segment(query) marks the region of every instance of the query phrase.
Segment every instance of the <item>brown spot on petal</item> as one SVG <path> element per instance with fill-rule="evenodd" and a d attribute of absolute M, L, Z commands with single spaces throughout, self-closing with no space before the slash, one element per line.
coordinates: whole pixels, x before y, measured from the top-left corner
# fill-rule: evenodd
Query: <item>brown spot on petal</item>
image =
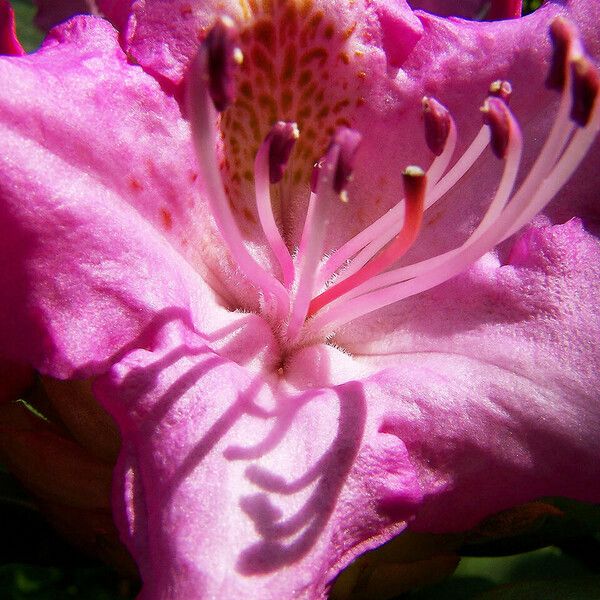
<path fill-rule="evenodd" d="M 166 232 L 172 230 L 173 222 L 172 213 L 166 208 L 162 207 L 160 210 L 160 214 L 162 225 Z"/>
<path fill-rule="evenodd" d="M 256 219 L 253 213 L 246 207 L 245 206 L 242 212 L 242 213 L 246 221 L 247 221 L 252 224 L 256 224 Z"/>
<path fill-rule="evenodd" d="M 143 186 L 141 182 L 136 178 L 132 176 L 130 176 L 128 182 L 129 187 L 132 191 L 136 192 L 140 192 L 143 188 Z"/>

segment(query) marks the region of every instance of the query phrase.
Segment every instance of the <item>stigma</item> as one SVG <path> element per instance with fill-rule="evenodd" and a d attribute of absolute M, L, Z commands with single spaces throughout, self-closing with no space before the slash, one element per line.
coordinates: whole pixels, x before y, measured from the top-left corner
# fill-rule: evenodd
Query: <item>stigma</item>
<path fill-rule="evenodd" d="M 322 155 L 314 157 L 314 167 L 305 184 L 309 196 L 302 234 L 297 245 L 290 244 L 273 210 L 272 189 L 283 180 L 294 146 L 303 136 L 296 122 L 276 119 L 255 154 L 253 175 L 256 210 L 260 227 L 277 268 L 266 268 L 248 248 L 234 215 L 217 156 L 220 119 L 236 99 L 236 72 L 243 60 L 235 24 L 229 19 L 220 19 L 209 32 L 190 69 L 187 85 L 187 105 L 193 139 L 210 209 L 223 242 L 242 276 L 259 291 L 261 314 L 267 319 L 284 347 L 289 348 L 327 340 L 348 322 L 435 287 L 469 268 L 475 261 L 530 222 L 552 199 L 574 173 L 592 145 L 600 128 L 600 76 L 598 68 L 584 53 L 574 26 L 567 19 L 556 17 L 549 28 L 554 51 L 547 86 L 561 95 L 557 112 L 541 150 L 527 173 L 520 173 L 523 144 L 521 129 L 508 104 L 513 92 L 510 81 L 493 81 L 481 106 L 482 126 L 461 156 L 455 157 L 458 135 L 456 123 L 447 108 L 435 97 L 422 98 L 423 135 L 432 157 L 429 165 L 399 165 L 404 194 L 391 209 L 333 251 L 326 249 L 327 233 L 332 224 L 334 203 L 352 203 L 349 187 L 356 162 L 360 160 L 361 131 L 338 125 Z M 426 211 L 450 191 L 477 162 L 490 159 L 483 155 L 488 146 L 503 168 L 488 208 L 475 229 L 460 246 L 426 260 L 406 264 L 403 259 L 420 235 Z"/>

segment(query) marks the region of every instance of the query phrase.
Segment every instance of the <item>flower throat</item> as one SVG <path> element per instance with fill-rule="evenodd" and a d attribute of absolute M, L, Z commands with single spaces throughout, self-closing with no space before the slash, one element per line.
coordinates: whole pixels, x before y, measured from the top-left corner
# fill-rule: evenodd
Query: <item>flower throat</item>
<path fill-rule="evenodd" d="M 424 136 L 433 159 L 427 168 L 409 164 L 401 174 L 405 194 L 394 207 L 325 257 L 325 241 L 334 202 L 352 202 L 347 190 L 359 152 L 361 135 L 349 122 L 349 107 L 362 101 L 346 91 L 355 66 L 348 60 L 348 70 L 337 70 L 333 83 L 326 68 L 334 47 L 339 62 L 346 52 L 344 42 L 353 31 L 339 35 L 320 12 L 310 15 L 309 3 L 301 11 L 294 2 L 284 4 L 277 21 L 261 18 L 240 34 L 232 19 L 222 18 L 210 29 L 190 68 L 187 84 L 187 103 L 195 147 L 211 210 L 219 232 L 240 273 L 260 292 L 261 312 L 286 348 L 324 340 L 349 321 L 431 288 L 467 269 L 473 262 L 528 223 L 561 189 L 586 155 L 600 128 L 600 75 L 597 67 L 585 56 L 573 24 L 559 16 L 549 26 L 554 55 L 546 86 L 561 94 L 554 122 L 534 164 L 516 188 L 523 146 L 521 130 L 508 105 L 512 90 L 509 81 L 493 81 L 481 109 L 483 125 L 463 154 L 451 164 L 459 133 L 450 112 L 434 98 L 422 98 Z M 424 214 L 464 176 L 488 147 L 504 165 L 490 205 L 475 230 L 461 246 L 424 261 L 402 266 L 397 265 L 418 237 Z M 290 188 L 310 184 L 310 194 L 299 247 L 290 249 L 284 240 L 281 207 Z M 244 241 L 243 227 L 260 227 L 279 268 L 270 270 L 259 263 Z M 289 40 L 277 65 L 269 53 L 280 38 Z M 318 45 L 318 36 L 339 41 L 339 47 Z M 216 158 L 221 139 L 225 160 Z"/>

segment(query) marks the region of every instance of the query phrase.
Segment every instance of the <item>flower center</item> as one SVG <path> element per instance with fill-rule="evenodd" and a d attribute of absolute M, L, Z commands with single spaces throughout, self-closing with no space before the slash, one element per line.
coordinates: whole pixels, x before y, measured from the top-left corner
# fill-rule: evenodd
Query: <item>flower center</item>
<path fill-rule="evenodd" d="M 343 84 L 338 98 L 335 84 L 325 100 L 325 83 L 330 50 L 305 44 L 325 22 L 321 12 L 300 23 L 296 3 L 284 4 L 277 19 L 259 19 L 239 37 L 236 25 L 228 18 L 220 19 L 208 34 L 191 66 L 187 88 L 189 113 L 195 145 L 213 216 L 226 246 L 244 277 L 260 291 L 262 312 L 286 348 L 324 340 L 348 322 L 407 297 L 432 288 L 468 268 L 477 259 L 527 224 L 565 184 L 586 154 L 600 129 L 600 72 L 583 54 L 574 27 L 563 18 L 556 18 L 549 29 L 555 51 L 547 86 L 561 92 L 561 99 L 554 123 L 534 164 L 515 190 L 522 152 L 522 135 L 518 124 L 508 105 L 512 88 L 506 80 L 493 82 L 481 110 L 485 124 L 460 158 L 449 168 L 459 134 L 450 112 L 434 98 L 422 98 L 425 140 L 434 158 L 426 170 L 411 165 L 402 172 L 405 195 L 393 208 L 325 257 L 325 242 L 334 203 L 349 201 L 347 188 L 362 137 L 343 116 L 343 108 L 352 101 Z M 504 167 L 491 202 L 479 225 L 461 246 L 425 261 L 403 266 L 396 265 L 418 237 L 424 212 L 448 192 L 470 169 L 489 145 Z M 279 207 L 286 200 L 285 191 L 304 182 L 309 200 L 298 248 L 286 245 Z M 265 268 L 251 252 L 239 227 L 241 213 L 253 227 L 260 227 L 279 268 Z M 276 64 L 268 50 L 285 38 L 281 64 Z M 324 24 L 322 34 L 331 40 L 336 34 L 333 24 Z M 221 166 L 216 155 L 222 138 L 225 151 L 225 162 Z"/>
<path fill-rule="evenodd" d="M 220 124 L 224 148 L 223 180 L 228 197 L 236 200 L 231 205 L 244 234 L 257 226 L 258 218 L 254 196 L 254 162 L 258 149 L 276 121 L 295 122 L 303 134 L 296 144 L 281 182 L 272 189 L 272 202 L 278 221 L 286 230 L 290 227 L 284 220 L 291 212 L 289 202 L 293 189 L 309 181 L 314 162 L 322 154 L 335 130 L 339 126 L 351 126 L 349 109 L 361 103 L 360 88 L 364 74 L 350 60 L 347 41 L 354 34 L 351 27 L 342 31 L 308 0 L 280 1 L 274 2 L 249 2 L 248 23 L 240 28 L 237 44 L 245 59 L 238 69 L 235 78 L 236 96 L 228 110 L 223 112 Z"/>

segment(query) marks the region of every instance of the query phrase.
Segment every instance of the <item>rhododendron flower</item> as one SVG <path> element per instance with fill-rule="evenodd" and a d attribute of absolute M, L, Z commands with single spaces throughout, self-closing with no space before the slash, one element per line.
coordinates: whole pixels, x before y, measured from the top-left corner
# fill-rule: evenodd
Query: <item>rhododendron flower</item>
<path fill-rule="evenodd" d="M 37 54 L 0 60 L 2 149 L 0 158 L 1 356 L 61 379 L 95 377 L 94 394 L 119 424 L 123 444 L 114 475 L 114 515 L 122 535 L 141 572 L 144 598 L 324 598 L 335 576 L 355 557 L 404 531 L 448 532 L 465 530 L 492 513 L 550 494 L 599 501 L 598 309 L 599 245 L 597 237 L 598 133 L 598 1 L 550 3 L 527 17 L 477 23 L 413 10 L 405 2 L 304 0 L 227 3 L 150 0 L 134 4 L 122 53 L 112 27 L 97 18 L 79 17 L 52 31 Z"/>

